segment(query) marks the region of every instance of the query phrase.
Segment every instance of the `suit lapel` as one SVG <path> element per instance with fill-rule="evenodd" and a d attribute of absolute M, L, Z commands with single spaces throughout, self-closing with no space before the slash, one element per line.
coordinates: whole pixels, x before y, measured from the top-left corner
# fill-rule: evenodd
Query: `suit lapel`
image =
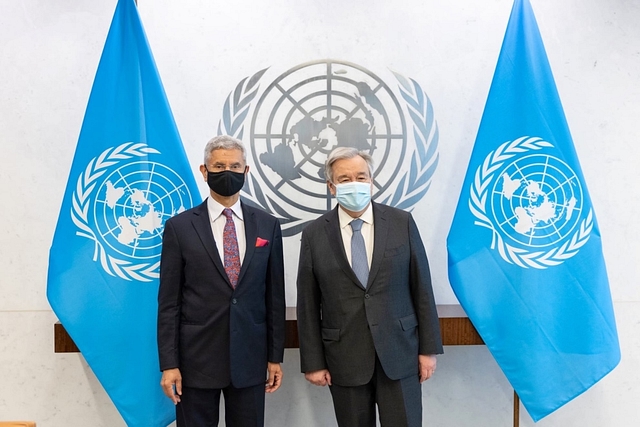
<path fill-rule="evenodd" d="M 337 206 L 326 219 L 325 230 L 328 236 L 329 242 L 332 247 L 329 252 L 333 253 L 340 267 L 347 276 L 353 281 L 355 285 L 362 289 L 359 281 L 352 269 L 347 258 L 341 233 L 338 212 L 339 207 Z M 334 249 L 339 247 L 339 250 Z"/>
<path fill-rule="evenodd" d="M 219 270 L 220 274 L 227 282 L 231 286 L 219 253 L 218 252 L 215 240 L 213 236 L 207 205 L 206 199 L 194 212 L 194 216 L 192 223 L 202 243 L 215 266 Z"/>
<path fill-rule="evenodd" d="M 238 286 L 239 286 L 247 270 L 255 250 L 255 243 L 258 237 L 257 220 L 253 211 L 245 206 L 245 204 L 241 202 L 241 206 L 243 211 L 246 244 L 245 253 L 238 279 Z"/>
<path fill-rule="evenodd" d="M 389 225 L 385 215 L 384 209 L 380 204 L 372 203 L 374 222 L 374 241 L 372 262 L 368 280 L 367 288 L 369 288 L 373 282 L 381 264 L 384 256 L 387 240 Z"/>

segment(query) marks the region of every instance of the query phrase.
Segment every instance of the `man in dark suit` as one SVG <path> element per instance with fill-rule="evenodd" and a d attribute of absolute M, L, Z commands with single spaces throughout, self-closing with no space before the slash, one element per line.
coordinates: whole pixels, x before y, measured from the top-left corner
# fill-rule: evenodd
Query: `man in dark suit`
<path fill-rule="evenodd" d="M 163 390 L 176 405 L 177 427 L 216 426 L 219 418 L 220 394 L 224 393 L 226 425 L 232 427 L 263 426 L 265 394 L 279 389 L 283 374 L 280 366 L 284 352 L 285 306 L 282 237 L 278 220 L 264 212 L 240 202 L 239 194 L 248 171 L 244 146 L 238 139 L 219 135 L 205 146 L 205 163 L 199 167 L 203 177 L 210 187 L 210 197 L 203 203 L 168 220 L 165 225 L 160 272 L 158 331 L 159 356 Z"/>
<path fill-rule="evenodd" d="M 375 408 L 377 404 L 382 427 L 418 427 L 422 425 L 421 383 L 434 373 L 436 366 L 436 354 L 443 353 L 427 258 L 416 224 L 408 212 L 371 202 L 372 178 L 372 159 L 368 154 L 349 147 L 339 147 L 330 153 L 325 164 L 325 172 L 330 193 L 337 198 L 339 206 L 317 219 L 303 230 L 297 284 L 298 300 L 297 305 L 301 363 L 301 369 L 308 381 L 319 386 L 330 385 L 338 425 L 342 427 L 376 427 Z"/>

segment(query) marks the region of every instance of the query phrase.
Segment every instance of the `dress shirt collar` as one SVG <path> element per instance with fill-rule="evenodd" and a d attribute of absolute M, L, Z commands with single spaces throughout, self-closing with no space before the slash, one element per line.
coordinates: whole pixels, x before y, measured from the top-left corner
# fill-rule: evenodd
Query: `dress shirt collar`
<path fill-rule="evenodd" d="M 349 225 L 354 218 L 347 213 L 338 205 L 338 212 L 340 228 L 343 228 Z M 369 225 L 373 225 L 373 214 L 372 205 L 370 202 L 368 206 L 359 218 Z"/>
<path fill-rule="evenodd" d="M 220 216 L 221 216 L 223 211 L 226 207 L 222 205 L 211 197 L 208 197 L 207 202 L 207 206 L 211 223 L 214 221 Z M 243 221 L 243 212 L 241 207 L 240 198 L 236 203 L 230 207 L 234 214 L 237 218 Z"/>

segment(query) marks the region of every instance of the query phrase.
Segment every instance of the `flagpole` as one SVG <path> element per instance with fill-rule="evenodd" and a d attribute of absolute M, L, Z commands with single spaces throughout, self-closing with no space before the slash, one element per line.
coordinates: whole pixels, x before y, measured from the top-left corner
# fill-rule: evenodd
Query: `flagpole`
<path fill-rule="evenodd" d="M 514 395 L 513 420 L 513 426 L 515 427 L 519 427 L 519 397 L 515 390 L 514 391 Z"/>

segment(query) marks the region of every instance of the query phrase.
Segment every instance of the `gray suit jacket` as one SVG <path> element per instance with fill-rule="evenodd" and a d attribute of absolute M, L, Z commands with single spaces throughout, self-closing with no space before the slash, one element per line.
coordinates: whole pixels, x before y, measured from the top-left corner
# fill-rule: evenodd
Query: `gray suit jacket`
<path fill-rule="evenodd" d="M 325 214 L 306 227 L 302 235 L 297 283 L 297 308 L 302 373 L 328 368 L 334 384 L 344 386 L 355 386 L 365 384 L 372 378 L 376 354 L 387 376 L 395 380 L 418 374 L 418 354 L 439 354 L 443 352 L 427 257 L 416 225 L 410 213 L 373 202 L 374 230 L 374 244 L 372 264 L 366 289 L 362 287 L 347 260 L 340 232 L 337 208 Z"/>

